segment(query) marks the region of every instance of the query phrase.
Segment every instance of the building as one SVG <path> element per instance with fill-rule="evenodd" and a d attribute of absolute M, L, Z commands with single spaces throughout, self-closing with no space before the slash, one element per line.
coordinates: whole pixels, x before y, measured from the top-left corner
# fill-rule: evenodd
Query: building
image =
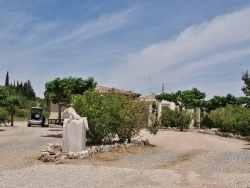
<path fill-rule="evenodd" d="M 144 96 L 145 97 L 140 97 L 140 101 L 144 101 L 148 107 L 148 126 L 152 125 L 152 121 L 156 121 L 155 120 L 159 121 L 161 116 L 162 108 L 163 106 L 167 106 L 171 109 L 174 110 L 176 107 L 175 103 L 167 101 L 159 101 L 155 99 L 156 94 L 153 93 L 152 95 Z"/>

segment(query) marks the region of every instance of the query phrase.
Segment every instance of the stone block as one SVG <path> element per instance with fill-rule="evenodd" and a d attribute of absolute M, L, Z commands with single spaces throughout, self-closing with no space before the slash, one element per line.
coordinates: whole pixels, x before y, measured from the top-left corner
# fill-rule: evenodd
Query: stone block
<path fill-rule="evenodd" d="M 71 119 L 73 118 L 66 119 L 64 120 L 63 131 L 63 140 L 62 151 L 66 153 L 71 152 L 79 152 L 85 149 L 86 141 L 86 132 L 88 129 L 87 119 L 86 117 L 82 117 L 78 119 Z"/>

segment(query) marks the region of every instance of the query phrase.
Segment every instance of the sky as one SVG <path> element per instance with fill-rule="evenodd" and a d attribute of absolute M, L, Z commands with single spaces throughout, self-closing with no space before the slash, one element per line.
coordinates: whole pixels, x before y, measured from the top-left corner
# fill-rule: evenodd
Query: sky
<path fill-rule="evenodd" d="M 166 93 L 195 88 L 206 93 L 208 99 L 215 95 L 224 96 L 230 93 L 235 96 L 245 96 L 241 90 L 243 83 L 241 79 L 242 73 L 250 69 L 250 0 L 117 0 L 102 1 L 98 0 L 21 0 L 0 0 L 0 85 L 4 85 L 7 71 L 9 71 L 10 82 L 19 81 L 25 82 L 29 79 L 37 96 L 44 98 L 45 84 L 57 78 L 74 77 L 80 77 L 84 79 L 91 77 L 100 85 L 127 90 L 131 90 L 144 96 L 154 93 L 161 93 L 163 86 Z"/>

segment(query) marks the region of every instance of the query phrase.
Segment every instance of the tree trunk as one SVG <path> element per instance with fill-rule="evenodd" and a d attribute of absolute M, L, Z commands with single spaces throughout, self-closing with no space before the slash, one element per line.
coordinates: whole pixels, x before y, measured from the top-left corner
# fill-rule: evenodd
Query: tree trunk
<path fill-rule="evenodd" d="M 181 104 L 179 108 L 180 112 L 180 131 L 183 131 L 184 128 L 183 123 L 183 108 Z"/>
<path fill-rule="evenodd" d="M 58 117 L 59 121 L 58 119 L 58 124 L 61 125 L 61 106 L 62 105 L 58 104 Z"/>
<path fill-rule="evenodd" d="M 11 126 L 15 125 L 14 124 L 14 115 L 15 114 L 11 113 Z"/>

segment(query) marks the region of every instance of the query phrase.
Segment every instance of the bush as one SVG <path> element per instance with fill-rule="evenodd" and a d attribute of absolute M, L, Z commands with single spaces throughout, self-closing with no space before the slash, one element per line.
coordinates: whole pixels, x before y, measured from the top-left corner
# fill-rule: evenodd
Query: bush
<path fill-rule="evenodd" d="M 27 117 L 29 112 L 28 111 L 27 109 L 17 109 L 15 115 L 15 117 Z"/>
<path fill-rule="evenodd" d="M 249 136 L 250 134 L 250 109 L 239 106 L 233 105 L 229 105 L 225 107 L 216 109 L 212 111 L 203 118 L 202 122 L 202 126 L 205 127 L 211 128 L 213 127 L 218 128 L 222 131 L 235 133 L 236 134 L 240 134 L 244 136 Z"/>
<path fill-rule="evenodd" d="M 177 127 L 179 125 L 180 121 L 180 115 L 178 110 L 177 109 L 173 110 L 172 110 L 168 107 L 162 107 L 162 111 L 160 121 L 161 121 L 161 125 L 165 127 Z"/>
<path fill-rule="evenodd" d="M 167 127 L 178 127 L 180 124 L 180 114 L 178 110 L 177 109 L 173 110 L 172 110 L 168 107 L 163 107 L 162 110 L 162 112 L 160 120 L 162 126 Z M 184 128 L 188 128 L 191 122 L 191 114 L 187 111 L 183 111 L 183 122 Z"/>
<path fill-rule="evenodd" d="M 0 124 L 3 123 L 4 124 L 10 122 L 10 118 L 7 111 L 3 108 L 0 107 Z"/>
<path fill-rule="evenodd" d="M 144 118 L 145 114 L 145 106 L 144 102 L 136 101 L 131 102 L 131 101 L 127 103 L 125 109 L 121 109 L 119 110 L 124 111 L 124 113 L 119 123 L 115 132 L 119 137 L 120 140 L 123 141 L 127 139 L 130 143 L 132 137 L 135 135 L 137 135 L 141 129 L 145 127 L 145 123 Z"/>
<path fill-rule="evenodd" d="M 73 98 L 72 102 L 72 106 L 80 116 L 87 117 L 88 121 L 89 129 L 87 132 L 87 139 L 89 142 L 97 144 L 110 139 L 117 135 L 118 135 L 120 140 L 122 141 L 126 139 L 130 140 L 132 136 L 138 133 L 143 126 L 142 120 L 143 114 L 143 103 L 137 102 L 130 102 L 124 97 L 120 94 L 112 92 L 106 94 L 102 94 L 92 91 L 87 91 L 82 95 L 78 95 Z"/>

